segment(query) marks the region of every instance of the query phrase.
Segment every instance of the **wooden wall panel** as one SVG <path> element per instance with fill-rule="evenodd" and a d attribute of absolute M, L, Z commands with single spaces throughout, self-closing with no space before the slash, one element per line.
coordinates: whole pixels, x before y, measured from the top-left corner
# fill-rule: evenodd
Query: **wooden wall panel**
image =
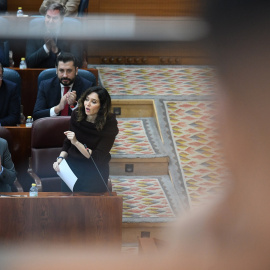
<path fill-rule="evenodd" d="M 123 14 L 133 14 L 139 16 L 192 16 L 196 15 L 200 12 L 201 8 L 201 1 L 197 0 L 142 0 L 113 0 L 115 1 L 107 0 L 94 0 L 90 2 L 88 10 L 89 13 L 100 13 Z"/>
<path fill-rule="evenodd" d="M 133 0 L 90 0 L 89 3 L 88 13 L 96 13 L 127 14 L 132 14 L 140 16 L 192 16 L 196 15 L 200 12 L 201 6 L 202 1 L 198 0 Z M 16 12 L 19 6 L 23 6 L 22 7 L 25 13 L 33 13 L 37 14 L 40 6 L 43 0 L 13 0 L 8 2 L 8 12 Z"/>
<path fill-rule="evenodd" d="M 44 0 L 9 0 L 8 3 L 8 11 L 9 13 L 16 12 L 18 8 L 18 7 L 22 7 L 23 10 L 25 14 L 31 13 L 38 14 L 39 14 L 39 9 L 43 1 Z"/>
<path fill-rule="evenodd" d="M 138 42 L 134 41 L 130 42 L 126 41 L 122 41 L 116 42 L 112 41 L 108 41 L 104 43 L 100 42 L 89 42 L 87 50 L 88 56 L 88 64 L 113 64 L 152 65 L 175 65 L 198 64 L 209 64 L 209 61 L 200 44 L 193 42 L 188 43 L 182 42 Z"/>

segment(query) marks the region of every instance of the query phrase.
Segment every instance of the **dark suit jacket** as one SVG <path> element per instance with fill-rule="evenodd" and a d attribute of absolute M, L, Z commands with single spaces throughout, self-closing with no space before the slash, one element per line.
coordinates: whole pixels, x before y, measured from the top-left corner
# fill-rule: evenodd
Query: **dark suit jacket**
<path fill-rule="evenodd" d="M 45 43 L 43 38 L 39 38 L 37 39 L 32 39 L 27 41 L 26 48 L 26 60 L 28 68 L 55 68 L 56 55 L 50 51 L 49 55 L 46 53 L 43 47 L 44 43 Z M 67 52 L 71 53 L 76 57 L 78 62 L 78 66 L 81 67 L 82 65 L 83 51 L 82 42 L 74 40 L 65 40 L 57 39 L 57 45 L 61 52 Z M 33 33 L 46 33 L 45 25 L 44 21 L 34 26 Z M 62 26 L 61 31 L 65 33 L 72 33 L 74 27 L 70 23 Z"/>
<path fill-rule="evenodd" d="M 16 84 L 10 81 L 4 79 L 2 82 L 2 86 L 0 88 L 0 122 L 2 126 L 13 126 L 19 123 L 20 121 L 20 99 L 19 92 L 18 88 Z"/>
<path fill-rule="evenodd" d="M 37 99 L 35 105 L 33 115 L 34 120 L 45 117 L 49 117 L 50 115 L 50 109 L 55 106 L 58 105 L 61 99 L 61 88 L 59 80 L 57 76 L 54 77 L 54 78 L 46 80 L 41 81 L 38 91 Z M 87 89 L 92 86 L 92 82 L 89 81 L 77 75 L 74 83 L 73 86 L 72 90 L 76 91 L 77 96 L 77 100 L 78 100 L 83 92 Z M 69 107 L 69 115 L 71 115 L 71 110 Z"/>
<path fill-rule="evenodd" d="M 1 175 L 0 176 L 0 192 L 11 192 L 11 187 L 14 182 L 16 178 L 16 173 L 13 162 L 12 163 L 11 155 L 9 151 L 7 141 L 2 138 L 0 138 L 0 149 L 1 163 L 3 167 L 3 171 Z M 1 171 L 1 166 L 0 169 Z"/>

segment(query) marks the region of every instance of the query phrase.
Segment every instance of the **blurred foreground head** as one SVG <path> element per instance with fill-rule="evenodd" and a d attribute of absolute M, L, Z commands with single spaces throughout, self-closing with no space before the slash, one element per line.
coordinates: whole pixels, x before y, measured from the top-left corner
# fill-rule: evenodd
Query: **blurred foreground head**
<path fill-rule="evenodd" d="M 209 3 L 206 14 L 206 19 L 210 28 L 208 39 L 208 47 L 215 66 L 217 69 L 220 86 L 219 92 L 221 105 L 219 111 L 222 139 L 227 160 L 234 176 L 238 181 L 245 180 L 252 178 L 255 185 L 258 179 L 263 181 L 269 170 L 268 154 L 270 150 L 270 123 L 269 119 L 270 111 L 270 33 L 269 29 L 270 23 L 270 0 L 214 0 Z"/>

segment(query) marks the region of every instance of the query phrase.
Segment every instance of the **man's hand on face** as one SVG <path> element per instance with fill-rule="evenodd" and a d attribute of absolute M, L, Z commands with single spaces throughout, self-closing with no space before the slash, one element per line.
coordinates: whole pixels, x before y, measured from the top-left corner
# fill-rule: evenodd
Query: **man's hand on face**
<path fill-rule="evenodd" d="M 70 95 L 67 96 L 67 101 L 69 105 L 73 105 L 76 101 L 77 95 L 76 96 L 76 91 L 74 91 L 66 93 Z"/>

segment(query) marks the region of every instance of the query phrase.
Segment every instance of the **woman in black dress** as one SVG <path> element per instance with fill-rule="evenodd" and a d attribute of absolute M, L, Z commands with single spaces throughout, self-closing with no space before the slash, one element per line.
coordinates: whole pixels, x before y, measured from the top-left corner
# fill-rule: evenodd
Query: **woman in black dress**
<path fill-rule="evenodd" d="M 59 171 L 59 164 L 65 159 L 78 179 L 73 189 L 74 192 L 102 192 L 106 191 L 106 187 L 103 182 L 100 175 L 95 166 L 93 159 L 96 164 L 105 181 L 108 182 L 109 172 L 109 162 L 111 158 L 110 151 L 113 145 L 115 138 L 118 133 L 117 121 L 115 115 L 110 113 L 111 105 L 111 100 L 110 96 L 105 88 L 98 86 L 92 87 L 85 91 L 78 102 L 78 108 L 72 112 L 70 123 L 70 130 L 65 132 L 66 138 L 64 142 L 62 150 L 59 156 L 53 166 L 56 171 Z M 61 190 L 64 192 L 69 192 L 71 191 L 67 185 L 62 180 L 61 185 Z M 86 145 L 88 149 L 85 148 Z"/>

